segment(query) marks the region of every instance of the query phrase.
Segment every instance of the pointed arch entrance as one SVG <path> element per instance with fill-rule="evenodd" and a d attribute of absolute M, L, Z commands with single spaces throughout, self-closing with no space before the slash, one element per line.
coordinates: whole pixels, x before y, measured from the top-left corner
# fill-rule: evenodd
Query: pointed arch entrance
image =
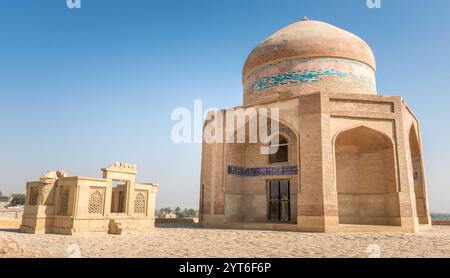
<path fill-rule="evenodd" d="M 335 158 L 336 182 L 338 198 L 339 224 L 374 225 L 400 225 L 400 213 L 396 179 L 394 148 L 391 139 L 387 136 L 375 130 L 361 126 L 340 133 L 335 139 Z"/>

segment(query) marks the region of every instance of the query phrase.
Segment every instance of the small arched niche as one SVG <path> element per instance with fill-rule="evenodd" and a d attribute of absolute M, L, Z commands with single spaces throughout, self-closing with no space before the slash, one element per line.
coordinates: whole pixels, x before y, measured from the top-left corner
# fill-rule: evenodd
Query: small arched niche
<path fill-rule="evenodd" d="M 285 163 L 289 162 L 289 140 L 284 136 L 280 134 L 278 134 L 274 136 L 279 136 L 278 144 L 274 144 L 270 145 L 270 148 L 274 150 L 271 152 L 272 153 L 268 155 L 268 160 L 269 164 L 280 163 Z"/>
<path fill-rule="evenodd" d="M 365 127 L 358 127 L 343 132 L 338 135 L 335 140 L 335 158 L 336 182 L 338 198 L 339 224 L 345 224 L 368 225 L 391 225 L 395 226 L 400 225 L 400 219 L 399 202 L 397 190 L 394 151 L 393 143 L 389 137 L 375 130 Z"/>
<path fill-rule="evenodd" d="M 421 153 L 420 146 L 417 133 L 415 128 L 413 125 L 410 130 L 409 137 L 410 154 L 411 158 L 411 164 L 412 172 L 414 183 L 414 189 L 415 195 L 417 216 L 420 224 L 429 224 L 427 207 L 426 204 L 425 190 L 424 177 L 422 166 L 422 158 Z"/>

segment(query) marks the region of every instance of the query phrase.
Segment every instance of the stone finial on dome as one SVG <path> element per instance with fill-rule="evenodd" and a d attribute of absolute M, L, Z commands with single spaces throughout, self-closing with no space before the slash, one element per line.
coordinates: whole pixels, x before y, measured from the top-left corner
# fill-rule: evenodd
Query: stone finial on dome
<path fill-rule="evenodd" d="M 301 20 L 303 21 L 307 21 L 310 20 L 307 16 L 303 16 L 305 17 Z"/>

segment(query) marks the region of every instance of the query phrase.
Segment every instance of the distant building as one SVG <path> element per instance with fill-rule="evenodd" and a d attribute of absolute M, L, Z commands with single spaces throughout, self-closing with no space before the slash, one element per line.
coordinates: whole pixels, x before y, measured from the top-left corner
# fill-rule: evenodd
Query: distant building
<path fill-rule="evenodd" d="M 8 196 L 0 196 L 0 209 L 6 208 L 10 203 L 12 199 L 12 197 Z"/>
<path fill-rule="evenodd" d="M 177 215 L 174 213 L 166 213 L 162 214 L 160 218 L 164 218 L 169 219 L 177 218 Z"/>
<path fill-rule="evenodd" d="M 68 234 L 83 232 L 107 232 L 120 235 L 123 231 L 149 230 L 154 228 L 156 195 L 158 184 L 139 184 L 135 182 L 137 171 L 135 165 L 122 163 L 117 163 L 101 170 L 104 178 L 70 177 L 63 171 L 50 172 L 42 177 L 39 181 L 28 182 L 24 214 L 22 219 L 21 232 L 30 233 L 45 233 Z"/>
<path fill-rule="evenodd" d="M 11 196 L 0 196 L 0 203 L 5 203 L 9 204 L 11 202 L 12 198 Z"/>

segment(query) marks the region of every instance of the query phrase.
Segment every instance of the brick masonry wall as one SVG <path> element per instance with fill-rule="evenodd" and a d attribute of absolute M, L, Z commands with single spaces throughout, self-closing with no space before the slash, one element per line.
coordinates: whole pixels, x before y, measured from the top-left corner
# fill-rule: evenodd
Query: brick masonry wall
<path fill-rule="evenodd" d="M 314 231 L 326 231 L 326 225 L 337 225 L 337 222 L 326 222 L 325 217 L 338 218 L 339 213 L 335 174 L 336 169 L 334 141 L 338 133 L 362 126 L 382 134 L 392 142 L 394 159 L 389 161 L 390 168 L 394 169 L 393 175 L 387 178 L 397 196 L 390 196 L 387 201 L 398 199 L 402 227 L 408 227 L 410 231 L 415 224 L 412 219 L 417 215 L 415 203 L 413 175 L 409 150 L 409 129 L 412 124 L 418 127 L 417 122 L 400 97 L 388 97 L 373 95 L 329 93 L 312 93 L 266 103 L 260 103 L 258 107 L 280 107 L 280 119 L 300 137 L 296 161 L 299 165 L 297 204 L 296 213 L 299 219 L 310 218 L 312 222 L 307 221 L 298 225 L 315 225 Z M 266 211 L 264 177 L 256 183 L 248 183 L 247 178 L 228 174 L 228 164 L 233 162 L 236 166 L 249 167 L 265 165 L 257 156 L 247 152 L 240 145 L 204 144 L 202 160 L 202 182 L 205 186 L 203 197 L 204 213 L 218 215 L 230 213 L 236 215 L 242 214 L 241 210 L 248 209 Z M 264 221 L 260 213 L 258 221 Z M 251 217 L 245 221 L 256 220 Z"/>

